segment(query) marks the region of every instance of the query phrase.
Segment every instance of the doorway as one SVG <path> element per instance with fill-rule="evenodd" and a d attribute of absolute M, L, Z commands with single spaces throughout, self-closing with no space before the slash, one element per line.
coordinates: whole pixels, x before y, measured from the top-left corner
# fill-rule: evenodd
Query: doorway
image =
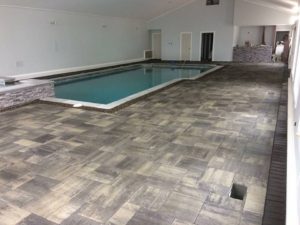
<path fill-rule="evenodd" d="M 192 47 L 192 33 L 190 32 L 183 32 L 182 34 L 181 32 L 180 51 L 180 57 L 181 61 L 191 61 Z"/>
<path fill-rule="evenodd" d="M 155 59 L 161 59 L 161 33 L 152 33 L 152 58 Z"/>
<path fill-rule="evenodd" d="M 201 54 L 200 61 L 203 62 L 209 62 L 213 61 L 213 57 L 214 41 L 214 32 L 208 32 L 204 33 L 201 33 Z"/>
<path fill-rule="evenodd" d="M 276 41 L 275 42 L 276 44 L 282 41 L 283 41 L 283 40 L 285 36 L 289 36 L 290 32 L 288 31 L 277 31 L 276 34 Z"/>

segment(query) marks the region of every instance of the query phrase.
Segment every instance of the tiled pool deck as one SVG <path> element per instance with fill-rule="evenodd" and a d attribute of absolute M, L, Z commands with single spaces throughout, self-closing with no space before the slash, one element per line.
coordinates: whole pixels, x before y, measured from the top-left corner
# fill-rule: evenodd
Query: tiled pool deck
<path fill-rule="evenodd" d="M 267 188 L 267 182 L 283 77 L 283 68 L 276 66 L 242 66 L 236 65 L 226 67 L 197 81 L 185 81 L 112 114 L 68 108 L 44 104 L 33 104 L 0 114 L 0 225 L 105 225 L 239 225 L 261 225 Z M 247 195 L 243 201 L 233 199 L 228 196 L 233 183 L 242 184 L 248 187 Z"/>

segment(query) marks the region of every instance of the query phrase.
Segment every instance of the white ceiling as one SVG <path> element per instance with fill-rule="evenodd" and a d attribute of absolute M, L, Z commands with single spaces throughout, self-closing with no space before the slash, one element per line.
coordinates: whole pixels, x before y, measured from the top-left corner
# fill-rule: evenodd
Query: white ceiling
<path fill-rule="evenodd" d="M 260 4 L 271 7 L 276 8 L 279 10 L 282 10 L 293 13 L 293 12 L 295 13 L 298 9 L 299 11 L 298 4 L 298 0 L 244 0 L 255 4 Z"/>
<path fill-rule="evenodd" d="M 0 5 L 4 5 L 17 6 L 39 8 L 47 9 L 62 10 L 76 12 L 98 14 L 110 16 L 133 18 L 142 19 L 150 19 L 160 15 L 170 10 L 174 9 L 192 1 L 190 0 L 0 0 Z"/>
<path fill-rule="evenodd" d="M 272 2 L 272 3 L 280 5 L 284 7 L 288 7 L 295 6 L 297 4 L 298 0 L 264 0 L 267 1 Z"/>
<path fill-rule="evenodd" d="M 0 0 L 0 5 L 4 5 L 28 7 L 48 9 L 61 10 L 84 13 L 101 14 L 101 15 L 142 19 L 148 20 L 160 15 L 170 10 L 175 9 L 183 5 L 198 0 Z M 281 10 L 292 12 L 296 10 L 295 8 L 297 5 L 298 0 L 244 0 L 252 3 L 272 7 Z"/>

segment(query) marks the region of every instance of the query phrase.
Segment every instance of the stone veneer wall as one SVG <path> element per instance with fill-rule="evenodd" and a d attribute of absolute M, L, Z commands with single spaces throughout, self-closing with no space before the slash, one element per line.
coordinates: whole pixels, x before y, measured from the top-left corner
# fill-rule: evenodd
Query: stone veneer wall
<path fill-rule="evenodd" d="M 233 61 L 236 62 L 256 63 L 271 63 L 272 61 L 272 46 L 256 46 L 254 47 L 234 47 L 233 54 Z"/>
<path fill-rule="evenodd" d="M 55 95 L 54 92 L 54 85 L 51 81 L 47 83 L 39 84 L 40 85 L 35 85 L 27 87 L 17 88 L 13 90 L 2 92 L 0 92 L 0 111 L 2 111 L 6 109 L 15 107 L 29 103 L 39 99 L 48 97 L 52 97 Z"/>

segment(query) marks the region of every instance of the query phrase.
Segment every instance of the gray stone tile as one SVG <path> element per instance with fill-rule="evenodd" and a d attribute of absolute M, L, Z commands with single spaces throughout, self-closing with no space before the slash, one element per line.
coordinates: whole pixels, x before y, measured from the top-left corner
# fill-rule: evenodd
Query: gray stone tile
<path fill-rule="evenodd" d="M 44 104 L 34 104 L 1 113 L 0 128 L 0 219 L 11 224 L 50 225 L 58 224 L 69 225 L 104 225 L 188 225 L 192 224 L 211 225 L 260 225 L 262 219 L 268 173 L 282 79 L 281 70 L 274 66 L 262 66 L 228 65 L 223 69 L 195 81 L 184 82 L 150 96 L 111 114 Z M 233 182 L 248 186 L 248 192 L 245 201 L 232 200 L 228 196 Z"/>
<path fill-rule="evenodd" d="M 140 209 L 127 224 L 128 225 L 142 225 L 140 224 L 147 225 L 171 225 L 174 220 L 174 217 L 165 215 L 159 212 L 155 212 L 144 209 Z"/>
<path fill-rule="evenodd" d="M 103 224 L 92 220 L 88 218 L 83 217 L 76 214 L 74 214 L 72 215 L 61 223 L 61 225 L 103 225 Z"/>
<path fill-rule="evenodd" d="M 30 215 L 23 220 L 16 225 L 57 225 L 57 224 L 47 220 L 44 218 L 34 214 L 32 214 Z"/>
<path fill-rule="evenodd" d="M 49 190 L 60 182 L 59 181 L 46 177 L 45 177 L 38 175 L 31 180 L 25 183 L 18 188 L 20 189 L 27 192 L 33 194 L 31 195 L 41 196 L 46 194 L 51 191 Z"/>

